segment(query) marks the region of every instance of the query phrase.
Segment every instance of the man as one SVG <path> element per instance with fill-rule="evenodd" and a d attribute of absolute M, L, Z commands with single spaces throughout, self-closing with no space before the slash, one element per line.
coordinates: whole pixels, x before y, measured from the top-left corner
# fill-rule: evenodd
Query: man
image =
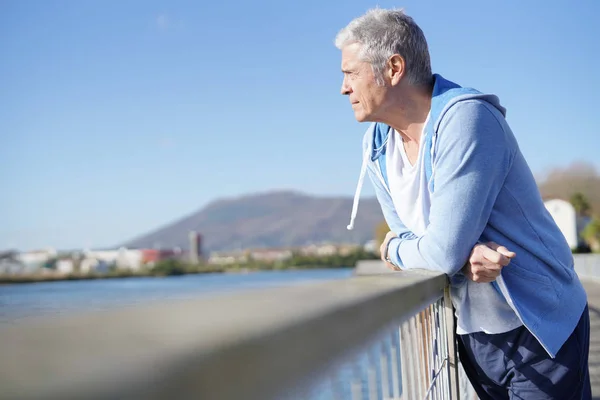
<path fill-rule="evenodd" d="M 429 52 L 423 32 L 403 11 L 375 9 L 354 20 L 337 34 L 336 45 L 342 52 L 343 94 L 348 95 L 356 120 L 372 122 L 363 139 L 363 162 L 349 229 L 353 226 L 364 175 L 368 173 L 391 231 L 382 245 L 382 258 L 392 267 L 402 270 L 424 268 L 445 273 L 450 277 L 453 302 L 456 309 L 458 341 L 461 361 L 480 399 L 591 399 L 587 360 L 589 345 L 589 319 L 586 294 L 574 270 L 572 255 L 564 237 L 545 208 L 532 174 L 505 119 L 505 111 L 497 97 L 462 87 L 431 72 Z M 486 262 L 497 267 L 481 273 Z M 507 247 L 490 244 L 490 248 L 480 244 L 497 242 Z M 486 261 L 484 254 L 496 255 Z"/>

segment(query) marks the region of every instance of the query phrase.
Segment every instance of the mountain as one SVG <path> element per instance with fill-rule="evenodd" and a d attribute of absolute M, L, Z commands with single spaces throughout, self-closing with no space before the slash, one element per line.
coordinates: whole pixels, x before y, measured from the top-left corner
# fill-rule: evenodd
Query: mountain
<path fill-rule="evenodd" d="M 296 246 L 325 242 L 336 243 L 355 243 L 362 244 L 374 238 L 375 226 L 384 220 L 376 198 L 362 198 L 360 204 L 358 214 L 353 232 L 346 230 L 352 207 L 352 198 L 344 197 L 318 197 L 290 191 L 279 191 L 218 200 L 211 203 L 204 208 L 181 219 L 123 244 L 129 248 L 170 248 L 177 247 L 188 249 L 188 233 L 193 230 L 202 234 L 204 252 L 252 248 Z"/>

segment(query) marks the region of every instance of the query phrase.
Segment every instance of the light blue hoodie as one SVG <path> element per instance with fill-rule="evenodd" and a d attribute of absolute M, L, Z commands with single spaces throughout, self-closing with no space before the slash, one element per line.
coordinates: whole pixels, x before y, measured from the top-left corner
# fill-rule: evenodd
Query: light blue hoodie
<path fill-rule="evenodd" d="M 515 252 L 516 256 L 493 284 L 504 296 L 524 324 L 553 358 L 575 328 L 587 302 L 587 296 L 574 270 L 573 257 L 565 238 L 546 209 L 533 176 L 505 119 L 505 111 L 496 96 L 461 87 L 435 74 L 429 122 L 424 131 L 426 175 L 432 192 L 430 213 L 425 235 L 418 237 L 408 230 L 397 215 L 389 191 L 384 157 L 390 127 L 380 123 L 372 123 L 363 139 L 364 158 L 349 229 L 352 229 L 365 172 L 369 174 L 388 226 L 399 236 L 390 242 L 389 253 L 393 263 L 403 269 L 426 269 L 445 273 L 450 277 L 453 292 L 460 298 L 460 291 L 465 289 L 466 277 L 460 272 L 476 243 L 493 241 Z"/>

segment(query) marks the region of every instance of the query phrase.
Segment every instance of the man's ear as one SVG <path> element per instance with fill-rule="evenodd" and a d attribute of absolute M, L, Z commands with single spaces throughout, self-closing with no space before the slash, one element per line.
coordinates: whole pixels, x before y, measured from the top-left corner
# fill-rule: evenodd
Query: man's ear
<path fill-rule="evenodd" d="M 392 86 L 397 85 L 401 80 L 404 75 L 405 71 L 405 61 L 401 55 L 397 54 L 393 54 L 388 60 L 386 67 L 387 76 Z"/>

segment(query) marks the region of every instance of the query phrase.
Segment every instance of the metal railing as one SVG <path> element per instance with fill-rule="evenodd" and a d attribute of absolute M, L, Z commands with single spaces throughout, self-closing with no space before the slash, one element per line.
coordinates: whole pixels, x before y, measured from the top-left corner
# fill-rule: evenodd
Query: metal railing
<path fill-rule="evenodd" d="M 445 307 L 450 300 L 447 287 L 445 297 L 439 300 L 417 315 L 412 317 L 401 326 L 401 339 L 404 370 L 403 377 L 403 385 L 406 399 L 459 399 L 458 374 L 456 353 L 455 348 L 453 323 L 448 322 L 448 318 L 453 321 L 452 306 Z"/>
<path fill-rule="evenodd" d="M 326 372 L 319 385 L 311 390 L 298 393 L 287 397 L 301 399 L 363 399 L 367 400 L 386 399 L 460 399 L 455 353 L 450 328 L 445 319 L 449 317 L 445 304 L 449 297 L 444 296 L 430 305 L 424 310 L 405 320 L 401 324 L 388 329 L 365 346 L 357 350 L 353 357 L 348 357 L 331 370 Z M 327 383 L 331 386 L 328 392 Z"/>
<path fill-rule="evenodd" d="M 440 274 L 404 273 L 364 276 L 315 284 L 294 285 L 282 288 L 254 290 L 241 293 L 149 304 L 93 313 L 31 320 L 0 328 L 0 398 L 89 399 L 125 398 L 162 399 L 196 398 L 201 399 L 242 399 L 329 398 L 372 399 L 459 399 L 457 363 L 454 341 L 453 317 L 446 277 Z"/>

